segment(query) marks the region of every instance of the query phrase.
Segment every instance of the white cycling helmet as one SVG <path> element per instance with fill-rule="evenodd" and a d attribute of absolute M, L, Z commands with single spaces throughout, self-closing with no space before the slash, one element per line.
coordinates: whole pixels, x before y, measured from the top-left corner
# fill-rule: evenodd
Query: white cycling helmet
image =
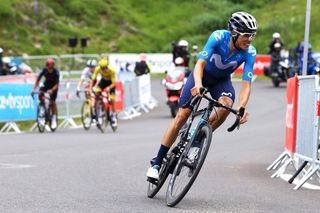
<path fill-rule="evenodd" d="M 234 12 L 228 23 L 228 28 L 230 31 L 234 30 L 240 33 L 254 33 L 256 32 L 258 27 L 257 24 L 256 19 L 251 15 L 245 12 Z"/>
<path fill-rule="evenodd" d="M 188 47 L 188 42 L 185 40 L 180 40 L 178 44 L 179 46 L 183 46 Z"/>
<path fill-rule="evenodd" d="M 280 38 L 280 33 L 276 32 L 274 33 L 273 33 L 272 37 L 274 38 L 272 39 L 276 39 Z"/>
<path fill-rule="evenodd" d="M 87 67 L 96 67 L 97 65 L 97 61 L 93 59 L 91 59 L 87 61 Z"/>

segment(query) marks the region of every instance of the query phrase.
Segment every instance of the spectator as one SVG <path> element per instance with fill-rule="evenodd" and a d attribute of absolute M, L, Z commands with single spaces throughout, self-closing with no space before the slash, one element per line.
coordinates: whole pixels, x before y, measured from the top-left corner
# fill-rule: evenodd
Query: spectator
<path fill-rule="evenodd" d="M 134 73 L 137 75 L 135 76 L 139 76 L 150 73 L 150 66 L 146 61 L 146 55 L 143 53 L 141 53 L 139 57 L 140 57 L 140 61 L 135 63 Z"/>

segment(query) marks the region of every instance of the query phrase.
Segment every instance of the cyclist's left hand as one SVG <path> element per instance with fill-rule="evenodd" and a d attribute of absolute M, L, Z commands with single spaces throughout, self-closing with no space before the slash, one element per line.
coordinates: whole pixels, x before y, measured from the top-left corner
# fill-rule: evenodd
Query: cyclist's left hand
<path fill-rule="evenodd" d="M 53 91 L 51 89 L 47 91 L 49 95 L 50 94 L 51 95 Z"/>
<path fill-rule="evenodd" d="M 244 107 L 240 106 L 237 108 L 238 114 L 241 108 L 244 108 L 244 113 L 240 120 L 240 124 L 242 124 L 248 121 L 248 117 L 249 115 L 248 111 L 246 111 Z"/>

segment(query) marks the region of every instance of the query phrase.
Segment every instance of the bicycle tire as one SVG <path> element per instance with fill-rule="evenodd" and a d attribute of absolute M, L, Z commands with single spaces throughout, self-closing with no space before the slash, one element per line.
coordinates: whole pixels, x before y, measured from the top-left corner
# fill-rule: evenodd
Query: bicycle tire
<path fill-rule="evenodd" d="M 97 126 L 99 130 L 100 130 L 103 134 L 106 127 L 106 122 L 107 118 L 106 111 L 104 104 L 102 100 L 97 100 L 96 103 L 95 108 L 97 120 Z"/>
<path fill-rule="evenodd" d="M 90 103 L 87 99 L 86 101 L 83 102 L 81 109 L 81 119 L 83 126 L 83 127 L 85 130 L 89 130 L 91 128 L 92 120 L 92 111 Z"/>
<path fill-rule="evenodd" d="M 39 102 L 37 109 L 37 126 L 40 133 L 43 133 L 45 129 L 46 121 L 46 110 L 44 104 L 40 103 Z"/>
<path fill-rule="evenodd" d="M 168 206 L 172 207 L 178 204 L 182 200 L 189 190 L 194 182 L 199 173 L 204 162 L 207 154 L 210 147 L 212 136 L 212 127 L 208 124 L 204 124 L 199 127 L 195 136 L 190 142 L 190 147 L 200 139 L 201 146 L 199 152 L 200 154 L 198 158 L 197 163 L 193 164 L 195 165 L 190 177 L 189 175 L 191 171 L 190 167 L 185 166 L 187 158 L 187 154 L 189 151 L 189 149 L 185 149 L 176 165 L 172 175 L 169 182 L 166 195 L 166 201 Z M 177 179 L 179 182 L 178 176 L 182 177 L 182 170 L 184 166 L 189 168 L 188 175 L 190 178 L 189 180 L 182 189 L 177 195 L 173 195 L 173 192 L 178 188 L 177 183 Z M 197 137 L 201 134 L 201 137 Z"/>

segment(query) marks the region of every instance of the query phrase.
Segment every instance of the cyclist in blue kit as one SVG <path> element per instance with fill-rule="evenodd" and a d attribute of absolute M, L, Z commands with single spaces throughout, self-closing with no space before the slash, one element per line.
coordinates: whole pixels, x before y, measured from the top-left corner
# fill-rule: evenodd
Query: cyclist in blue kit
<path fill-rule="evenodd" d="M 151 166 L 147 172 L 147 177 L 153 179 L 159 179 L 159 172 L 163 159 L 166 155 L 169 149 L 176 139 L 179 131 L 186 122 L 192 110 L 188 107 L 193 96 L 202 96 L 199 89 L 203 87 L 207 88 L 213 98 L 226 105 L 232 108 L 235 98 L 235 91 L 232 85 L 230 75 L 244 62 L 244 67 L 242 77 L 242 87 L 240 91 L 238 111 L 242 108 L 245 108 L 248 102 L 251 90 L 251 82 L 253 75 L 253 68 L 256 56 L 256 48 L 250 44 L 256 36 L 257 26 L 256 19 L 251 15 L 245 12 L 234 12 L 228 22 L 228 30 L 218 30 L 213 32 L 201 52 L 199 53 L 197 62 L 194 71 L 190 74 L 180 97 L 179 104 L 179 110 L 174 120 L 172 121 L 163 137 L 159 151 Z M 213 130 L 217 129 L 225 120 L 229 113 L 226 109 L 218 108 L 217 113 L 213 113 L 210 117 L 210 122 Z M 241 125 L 248 120 L 248 113 L 246 110 L 240 121 Z"/>

